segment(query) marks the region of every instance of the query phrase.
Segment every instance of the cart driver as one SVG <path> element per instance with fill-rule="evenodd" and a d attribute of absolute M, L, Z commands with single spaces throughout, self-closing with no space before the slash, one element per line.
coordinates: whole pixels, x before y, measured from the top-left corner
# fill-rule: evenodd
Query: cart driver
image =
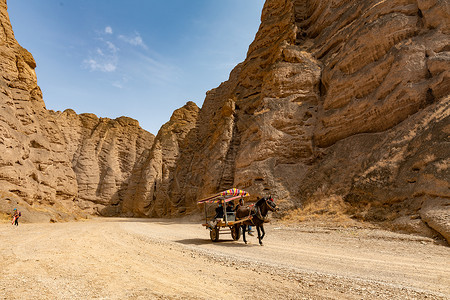
<path fill-rule="evenodd" d="M 240 206 L 244 206 L 244 199 L 242 198 L 240 198 L 239 201 L 238 205 L 237 205 L 235 210 L 237 210 Z M 255 235 L 253 234 L 253 230 L 251 225 L 248 225 L 248 229 L 247 231 L 250 236 L 251 236 Z"/>

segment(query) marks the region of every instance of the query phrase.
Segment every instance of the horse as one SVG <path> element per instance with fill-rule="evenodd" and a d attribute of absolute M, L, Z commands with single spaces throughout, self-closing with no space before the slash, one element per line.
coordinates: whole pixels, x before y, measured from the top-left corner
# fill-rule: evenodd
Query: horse
<path fill-rule="evenodd" d="M 269 197 L 263 197 L 257 201 L 253 208 L 249 208 L 248 206 L 239 206 L 236 210 L 236 219 L 242 219 L 250 216 L 250 219 L 243 222 L 242 227 L 243 239 L 246 245 L 247 243 L 246 237 L 245 233 L 248 225 L 256 226 L 258 234 L 259 243 L 261 246 L 263 245 L 262 240 L 265 235 L 264 227 L 263 225 L 266 220 L 267 215 L 269 211 L 274 211 L 278 210 L 277 206 L 270 195 Z M 262 235 L 260 234 L 262 230 Z"/>

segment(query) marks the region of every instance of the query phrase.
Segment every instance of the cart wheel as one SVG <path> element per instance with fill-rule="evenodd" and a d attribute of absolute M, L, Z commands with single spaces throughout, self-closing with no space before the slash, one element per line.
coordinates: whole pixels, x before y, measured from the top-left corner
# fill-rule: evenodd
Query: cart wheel
<path fill-rule="evenodd" d="M 231 233 L 233 240 L 237 241 L 238 240 L 240 239 L 241 231 L 241 226 L 237 225 L 234 225 L 231 229 Z"/>
<path fill-rule="evenodd" d="M 214 227 L 210 232 L 210 237 L 211 241 L 216 242 L 219 240 L 219 229 L 218 227 Z"/>

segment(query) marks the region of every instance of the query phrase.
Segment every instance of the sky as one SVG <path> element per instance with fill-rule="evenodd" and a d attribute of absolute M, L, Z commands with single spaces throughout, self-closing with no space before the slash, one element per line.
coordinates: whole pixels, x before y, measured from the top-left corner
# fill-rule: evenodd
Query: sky
<path fill-rule="evenodd" d="M 36 74 L 48 110 L 62 111 L 69 108 L 79 113 L 93 113 L 100 117 L 116 118 L 124 115 L 138 120 L 141 127 L 156 135 L 160 127 L 169 120 L 174 110 L 181 107 L 188 101 L 193 101 L 201 108 L 208 90 L 218 87 L 220 83 L 227 80 L 232 69 L 245 59 L 248 48 L 258 30 L 264 0 L 41 0 L 7 0 L 8 11 L 15 36 L 20 45 L 30 51 L 37 63 Z"/>

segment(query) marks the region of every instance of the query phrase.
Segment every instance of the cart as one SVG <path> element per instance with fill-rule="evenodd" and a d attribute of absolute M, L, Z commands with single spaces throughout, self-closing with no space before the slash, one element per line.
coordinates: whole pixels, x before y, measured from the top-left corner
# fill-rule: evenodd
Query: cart
<path fill-rule="evenodd" d="M 237 200 L 241 198 L 250 196 L 248 192 L 239 189 L 233 188 L 232 189 L 226 190 L 217 194 L 212 195 L 206 198 L 199 200 L 197 204 L 204 204 L 205 210 L 205 223 L 201 224 L 207 229 L 210 230 L 210 237 L 211 241 L 216 242 L 219 240 L 219 233 L 231 233 L 232 238 L 236 241 L 240 239 L 241 233 L 241 227 L 242 223 L 250 218 L 250 217 L 237 220 L 236 221 L 235 212 L 226 212 L 226 203 Z M 222 204 L 223 212 L 223 218 L 217 219 L 213 228 L 209 222 L 209 221 L 213 220 L 212 216 L 208 216 L 208 204 Z"/>

